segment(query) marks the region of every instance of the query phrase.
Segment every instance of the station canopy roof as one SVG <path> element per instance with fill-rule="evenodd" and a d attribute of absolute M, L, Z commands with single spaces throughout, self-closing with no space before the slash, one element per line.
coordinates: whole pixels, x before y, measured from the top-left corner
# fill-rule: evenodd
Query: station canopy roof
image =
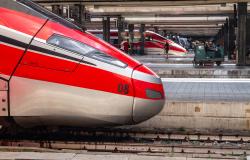
<path fill-rule="evenodd" d="M 226 19 L 233 18 L 234 14 L 234 4 L 240 2 L 250 2 L 250 0 L 158 0 L 154 1 L 150 0 L 145 0 L 141 1 L 137 0 L 33 0 L 43 5 L 62 4 L 66 6 L 73 4 L 80 4 L 85 5 L 86 8 L 90 13 L 92 17 L 91 24 L 86 23 L 87 28 L 93 26 L 98 29 L 98 28 L 102 28 L 102 16 L 111 16 L 111 28 L 115 26 L 115 21 L 119 15 L 120 16 L 124 17 L 126 22 L 135 24 L 136 27 L 138 27 L 142 24 L 146 24 L 146 29 L 151 29 L 156 27 L 160 30 L 166 30 L 169 32 L 185 35 L 213 36 L 217 34 L 226 21 Z M 248 10 L 250 10 L 250 6 L 248 6 Z"/>

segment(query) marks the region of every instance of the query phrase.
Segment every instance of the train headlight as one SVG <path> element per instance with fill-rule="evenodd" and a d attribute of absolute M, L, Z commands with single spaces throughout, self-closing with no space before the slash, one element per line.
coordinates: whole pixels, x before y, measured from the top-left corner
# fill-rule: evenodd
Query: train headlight
<path fill-rule="evenodd" d="M 160 92 L 150 89 L 146 89 L 146 94 L 148 98 L 155 99 L 161 99 L 162 98 L 162 94 Z"/>

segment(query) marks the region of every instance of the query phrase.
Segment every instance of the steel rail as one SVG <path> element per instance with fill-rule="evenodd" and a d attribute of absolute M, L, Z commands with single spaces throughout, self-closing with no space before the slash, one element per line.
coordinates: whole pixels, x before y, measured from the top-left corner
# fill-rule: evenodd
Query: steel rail
<path fill-rule="evenodd" d="M 242 146 L 235 145 L 229 146 L 216 146 L 212 145 L 212 146 L 192 144 L 176 144 L 171 143 L 167 144 L 158 144 L 136 143 L 119 143 L 101 142 L 95 143 L 97 142 L 81 142 L 69 141 L 65 142 L 61 141 L 23 141 L 8 140 L 4 141 L 0 141 L 2 145 L 0 148 L 0 151 L 3 146 L 8 146 L 11 151 L 13 147 L 25 147 L 28 151 L 27 146 L 34 150 L 34 148 L 38 148 L 38 150 L 45 149 L 50 149 L 50 151 L 57 150 L 61 151 L 74 150 L 82 150 L 90 152 L 102 152 L 123 153 L 146 154 L 180 154 L 188 156 L 203 157 L 229 159 L 233 159 L 237 157 L 242 157 L 250 154 L 250 148 Z"/>
<path fill-rule="evenodd" d="M 41 149 L 52 149 L 57 151 L 68 150 L 76 150 L 94 152 L 115 152 L 124 153 L 147 154 L 183 154 L 191 156 L 206 157 L 224 158 L 228 159 L 232 158 L 245 156 L 250 154 L 250 138 L 249 134 L 236 135 L 230 134 L 226 135 L 218 134 L 203 134 L 197 133 L 189 134 L 181 132 L 173 132 L 169 133 L 159 132 L 141 132 L 128 129 L 92 129 L 88 130 L 68 128 L 52 129 L 48 130 L 48 128 L 42 128 L 38 129 L 27 129 L 21 130 L 14 129 L 0 132 L 0 151 L 2 147 L 35 147 Z"/>

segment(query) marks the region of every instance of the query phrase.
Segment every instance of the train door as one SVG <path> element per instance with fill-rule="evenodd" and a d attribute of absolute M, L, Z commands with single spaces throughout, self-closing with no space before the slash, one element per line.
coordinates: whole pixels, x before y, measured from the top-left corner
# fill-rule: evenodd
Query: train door
<path fill-rule="evenodd" d="M 8 87 L 8 81 L 7 81 L 4 79 L 0 77 L 0 116 L 8 116 L 9 110 L 8 93 L 9 95 L 8 90 L 9 92 Z"/>
<path fill-rule="evenodd" d="M 45 23 L 46 19 L 45 17 L 38 14 L 37 12 L 26 7 L 17 1 L 13 0 L 9 0 L 7 1 L 0 1 L 0 62 L 0 116 L 12 116 L 11 109 L 16 106 L 12 105 L 13 97 L 14 96 L 18 98 L 25 93 L 21 92 L 17 93 L 14 87 L 11 91 L 11 85 L 19 85 L 12 81 L 19 66 L 22 59 L 26 52 L 26 50 L 33 37 L 39 29 Z"/>

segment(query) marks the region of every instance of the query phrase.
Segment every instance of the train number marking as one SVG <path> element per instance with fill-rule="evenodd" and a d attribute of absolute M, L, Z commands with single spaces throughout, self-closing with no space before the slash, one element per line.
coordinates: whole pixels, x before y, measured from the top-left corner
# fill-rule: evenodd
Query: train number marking
<path fill-rule="evenodd" d="M 118 87 L 118 91 L 119 93 L 127 95 L 129 92 L 129 85 L 127 84 L 119 84 Z"/>

